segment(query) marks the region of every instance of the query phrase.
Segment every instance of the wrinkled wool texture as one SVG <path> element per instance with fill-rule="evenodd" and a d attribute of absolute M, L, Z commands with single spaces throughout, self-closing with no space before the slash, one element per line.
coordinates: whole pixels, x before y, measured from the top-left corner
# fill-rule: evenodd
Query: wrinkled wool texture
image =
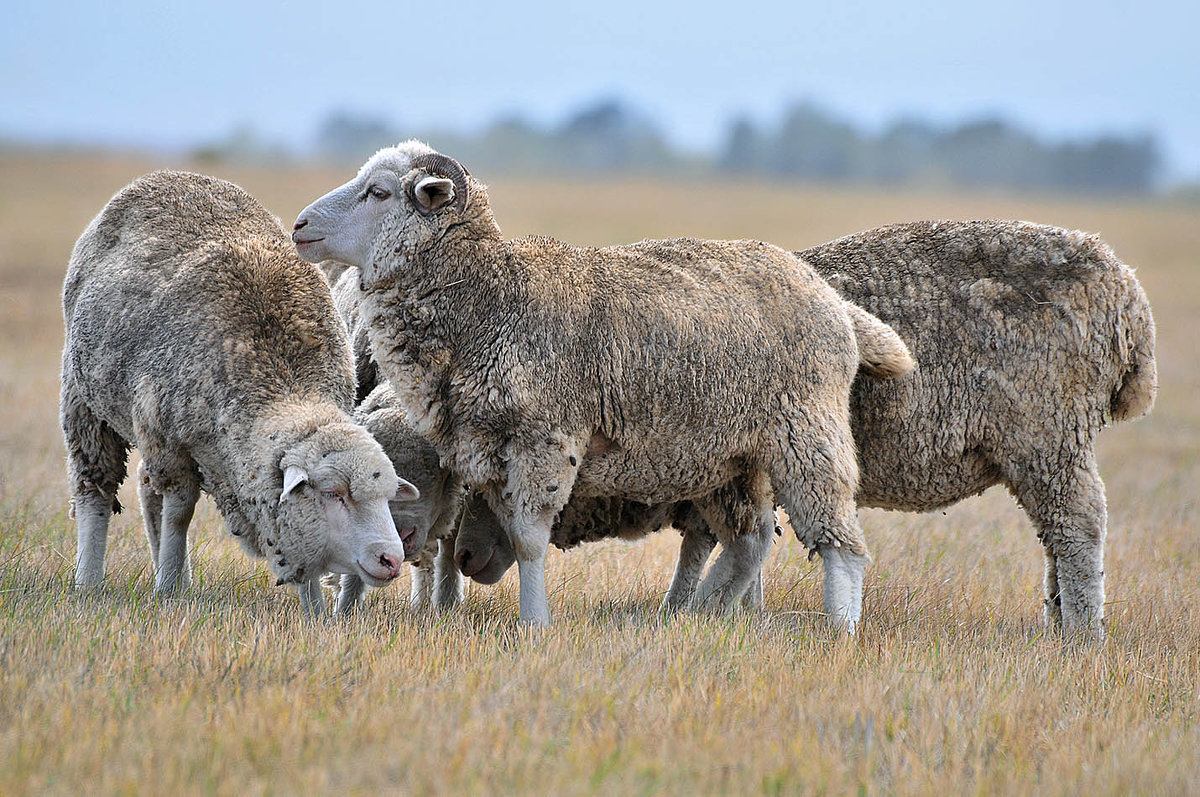
<path fill-rule="evenodd" d="M 364 430 L 349 421 L 354 385 L 351 356 L 343 327 L 336 317 L 325 279 L 315 267 L 298 259 L 278 220 L 239 187 L 214 178 L 162 170 L 143 177 L 118 193 L 83 233 L 73 252 L 64 288 L 65 340 L 62 377 L 61 414 L 73 494 L 113 496 L 126 475 L 126 451 L 138 447 L 155 491 L 195 483 L 212 495 L 228 526 L 250 553 L 270 557 L 272 568 L 283 580 L 299 579 L 317 563 L 327 547 L 314 504 L 279 501 L 283 468 L 296 463 L 310 471 L 329 465 L 328 452 L 341 452 L 350 481 L 373 478 L 378 462 L 355 459 L 365 446 L 379 450 Z"/>
<path fill-rule="evenodd" d="M 356 409 L 354 417 L 374 435 L 391 459 L 399 475 L 416 485 L 421 490 L 421 500 L 404 506 L 411 506 L 410 515 L 428 513 L 430 526 L 444 533 L 433 533 L 418 564 L 431 566 L 436 549 L 434 539 L 448 537 L 456 527 L 448 516 L 462 509 L 462 487 L 447 469 L 441 467 L 438 455 L 431 444 L 414 431 L 394 390 L 380 375 L 371 351 L 366 328 L 359 316 L 358 305 L 362 297 L 359 287 L 359 270 L 351 265 L 343 269 L 333 287 L 335 306 L 348 327 L 358 380 L 357 392 L 365 397 Z M 550 543 L 564 550 L 582 543 L 614 537 L 637 539 L 669 525 L 679 529 L 694 526 L 708 530 L 691 503 L 650 505 L 616 498 L 586 498 L 576 494 L 571 497 L 554 524 Z M 505 532 L 485 504 L 474 503 L 474 524 L 497 536 Z M 452 482 L 455 490 L 443 489 L 439 484 Z"/>
<path fill-rule="evenodd" d="M 522 504 L 521 512 L 559 512 L 568 497 L 620 497 L 648 504 L 684 499 L 712 505 L 721 489 L 739 484 L 759 509 L 773 505 L 768 476 L 806 546 L 842 544 L 866 552 L 853 512 L 856 466 L 849 426 L 849 390 L 859 363 L 856 343 L 844 303 L 811 269 L 783 250 L 758 242 L 720 242 L 680 239 L 584 249 L 541 237 L 502 241 L 482 185 L 472 180 L 469 203 L 462 215 L 429 242 L 412 231 L 413 217 L 390 222 L 376 241 L 359 311 L 367 323 L 373 352 L 417 429 L 465 482 Z"/>
<path fill-rule="evenodd" d="M 798 252 L 846 298 L 867 309 L 900 333 L 919 363 L 915 373 L 892 382 L 858 378 L 852 398 L 852 415 L 860 466 L 859 504 L 893 509 L 925 511 L 946 506 L 998 483 L 1008 484 L 1040 526 L 1050 514 L 1060 473 L 1075 468 L 1094 469 L 1093 442 L 1098 431 L 1111 421 L 1137 417 L 1149 411 L 1155 397 L 1154 327 L 1148 302 L 1134 275 L 1096 235 L 1022 222 L 988 220 L 963 222 L 919 222 L 866 231 Z"/>

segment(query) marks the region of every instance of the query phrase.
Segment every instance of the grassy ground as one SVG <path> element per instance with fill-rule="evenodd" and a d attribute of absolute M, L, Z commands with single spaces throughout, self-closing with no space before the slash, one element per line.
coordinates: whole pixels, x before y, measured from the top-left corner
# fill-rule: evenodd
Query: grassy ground
<path fill-rule="evenodd" d="M 820 619 L 820 567 L 787 535 L 768 560 L 766 613 L 722 619 L 683 616 L 664 623 L 654 611 L 669 579 L 678 537 L 668 533 L 640 544 L 609 543 L 550 555 L 548 580 L 556 625 L 533 638 L 516 630 L 515 571 L 495 588 L 471 587 L 464 609 L 444 618 L 414 617 L 405 608 L 406 582 L 369 596 L 365 614 L 353 623 L 310 626 L 300 620 L 297 600 L 231 544 L 206 498 L 194 524 L 196 588 L 182 600 L 156 601 L 132 485 L 121 492 L 128 510 L 112 523 L 108 584 L 97 596 L 79 597 L 70 590 L 74 549 L 56 410 L 61 324 L 58 293 L 73 239 L 115 190 L 155 164 L 139 160 L 7 156 L 0 166 L 0 793 L 350 790 L 542 792 L 901 792 L 1195 793 L 1200 787 L 1200 588 L 1196 495 L 1200 492 L 1200 254 L 1200 211 L 1184 206 L 875 193 L 746 185 L 495 181 L 490 193 L 507 234 L 548 233 L 582 244 L 678 235 L 763 238 L 795 249 L 878 224 L 928 217 L 1016 217 L 1099 231 L 1138 272 L 1157 312 L 1161 393 L 1153 416 L 1102 435 L 1099 460 L 1109 488 L 1108 639 L 1101 647 L 1071 652 L 1041 633 L 1040 547 L 1008 495 L 997 490 L 933 516 L 863 512 L 875 562 L 867 574 L 864 629 L 852 642 L 832 638 Z M 349 175 L 341 172 L 271 172 L 208 166 L 247 187 L 284 219 Z"/>

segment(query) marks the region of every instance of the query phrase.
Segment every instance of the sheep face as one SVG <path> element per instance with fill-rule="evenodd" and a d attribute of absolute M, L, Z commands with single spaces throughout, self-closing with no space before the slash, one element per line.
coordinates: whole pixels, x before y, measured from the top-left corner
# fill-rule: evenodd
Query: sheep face
<path fill-rule="evenodd" d="M 353 180 L 323 196 L 302 211 L 295 223 L 292 237 L 299 255 L 311 263 L 331 259 L 359 267 L 361 284 L 368 287 L 382 280 L 430 242 L 438 239 L 456 216 L 465 210 L 467 195 L 467 173 L 460 164 L 418 142 L 412 141 L 380 151 L 367 161 Z"/>
<path fill-rule="evenodd" d="M 394 402 L 394 396 L 387 385 L 381 385 L 366 400 L 355 416 L 382 446 L 397 472 L 404 474 L 418 490 L 419 498 L 415 501 L 399 495 L 389 502 L 391 515 L 403 544 L 407 560 L 413 561 L 424 547 L 431 529 L 457 510 L 459 496 L 450 494 L 452 480 L 449 471 L 440 467 L 438 456 L 431 446 L 412 431 L 406 422 L 403 411 L 389 403 L 376 407 L 381 395 L 386 402 Z"/>
<path fill-rule="evenodd" d="M 455 544 L 455 562 L 461 572 L 479 583 L 493 584 L 499 581 L 517 559 L 509 537 L 481 495 L 476 494 L 465 505 Z"/>
<path fill-rule="evenodd" d="M 383 586 L 398 574 L 406 553 L 390 511 L 390 501 L 416 501 L 420 492 L 411 484 L 396 477 L 394 469 L 378 444 L 360 427 L 348 424 L 328 424 L 286 451 L 280 462 L 283 484 L 278 503 L 277 540 L 268 537 L 262 546 L 280 583 L 305 581 L 325 571 L 356 575 L 373 587 Z"/>

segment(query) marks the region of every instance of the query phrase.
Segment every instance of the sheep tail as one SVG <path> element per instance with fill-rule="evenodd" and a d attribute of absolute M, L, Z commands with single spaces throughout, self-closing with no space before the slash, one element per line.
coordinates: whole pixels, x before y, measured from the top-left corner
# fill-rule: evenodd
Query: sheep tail
<path fill-rule="evenodd" d="M 1157 392 L 1157 371 L 1155 357 L 1155 326 L 1148 301 L 1143 290 L 1130 269 L 1125 269 L 1128 277 L 1127 283 L 1130 288 L 1125 306 L 1119 315 L 1116 333 L 1118 352 L 1124 364 L 1124 371 L 1109 403 L 1113 421 L 1127 421 L 1136 419 L 1148 413 L 1153 406 Z"/>
<path fill-rule="evenodd" d="M 852 322 L 858 346 L 860 370 L 868 376 L 878 378 L 893 378 L 905 375 L 912 371 L 916 364 L 905 343 L 893 329 L 875 316 L 847 300 L 845 306 Z"/>

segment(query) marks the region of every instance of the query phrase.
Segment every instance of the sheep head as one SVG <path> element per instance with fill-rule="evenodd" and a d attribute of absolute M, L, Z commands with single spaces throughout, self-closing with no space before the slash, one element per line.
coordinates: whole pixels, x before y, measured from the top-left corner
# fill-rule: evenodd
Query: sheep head
<path fill-rule="evenodd" d="M 355 420 L 364 426 L 378 441 L 398 472 L 404 474 L 420 492 L 418 500 L 402 500 L 398 497 L 390 502 L 391 515 L 403 542 L 407 560 L 413 561 L 424 547 L 433 528 L 447 521 L 458 509 L 461 497 L 454 491 L 450 472 L 441 467 L 438 456 L 433 447 L 412 429 L 389 384 L 384 381 L 356 409 Z"/>
<path fill-rule="evenodd" d="M 383 586 L 398 574 L 407 553 L 388 508 L 391 501 L 415 501 L 420 497 L 417 488 L 396 476 L 392 465 L 376 441 L 362 428 L 352 423 L 328 423 L 286 449 L 278 464 L 283 485 L 278 497 L 276 529 L 259 543 L 280 583 L 304 581 L 326 571 L 357 575 L 373 587 Z"/>
<path fill-rule="evenodd" d="M 298 254 L 310 263 L 330 259 L 359 267 L 362 285 L 369 288 L 404 266 L 411 256 L 438 238 L 465 213 L 470 194 L 469 172 L 458 162 L 415 140 L 376 152 L 359 171 L 355 178 L 312 203 L 297 217 L 292 235 Z"/>
<path fill-rule="evenodd" d="M 483 496 L 477 493 L 468 500 L 464 508 L 455 544 L 455 560 L 460 572 L 480 583 L 493 584 L 499 581 L 516 560 L 515 552 L 507 533 L 491 510 Z"/>

